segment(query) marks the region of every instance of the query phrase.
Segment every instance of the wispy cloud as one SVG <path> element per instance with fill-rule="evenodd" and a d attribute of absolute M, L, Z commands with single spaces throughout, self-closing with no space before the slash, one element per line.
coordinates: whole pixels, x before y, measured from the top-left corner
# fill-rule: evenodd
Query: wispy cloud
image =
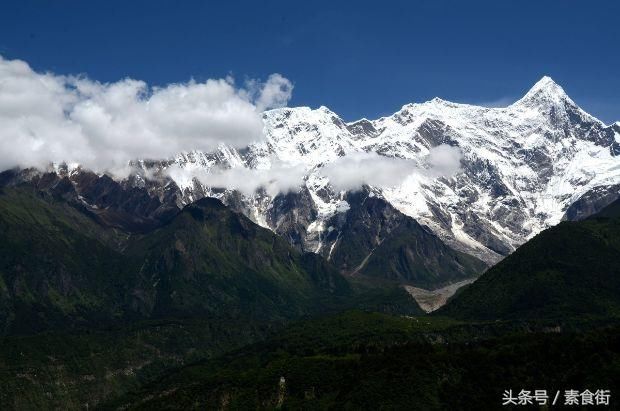
<path fill-rule="evenodd" d="M 243 167 L 225 168 L 214 168 L 209 170 L 201 169 L 186 169 L 175 165 L 165 170 L 165 174 L 175 181 L 188 181 L 194 178 L 207 187 L 217 188 L 234 189 L 247 196 L 252 196 L 258 189 L 264 189 L 272 198 L 279 193 L 299 190 L 305 174 L 304 168 L 284 163 L 277 160 L 272 160 L 270 169 L 252 169 Z"/>
<path fill-rule="evenodd" d="M 423 175 L 433 178 L 452 175 L 458 172 L 461 167 L 462 151 L 458 148 L 444 144 L 430 149 L 428 154 L 419 161 L 382 156 L 376 153 L 367 153 L 361 152 L 342 157 L 320 169 L 320 174 L 328 178 L 331 185 L 337 190 L 354 190 L 359 188 L 363 185 L 367 185 L 384 188 L 398 186 L 409 176 L 413 174 Z"/>
<path fill-rule="evenodd" d="M 479 106 L 493 108 L 501 108 L 506 107 L 512 104 L 519 99 L 516 97 L 510 97 L 506 96 L 493 100 L 488 100 L 477 102 L 471 103 Z"/>
<path fill-rule="evenodd" d="M 430 149 L 428 154 L 417 160 L 412 160 L 383 156 L 373 152 L 361 152 L 351 153 L 321 167 L 316 173 L 328 179 L 330 185 L 337 191 L 355 191 L 366 185 L 382 188 L 399 186 L 408 177 L 414 175 L 422 175 L 430 178 L 449 177 L 461 170 L 462 151 L 458 148 L 447 145 L 441 145 Z M 187 182 L 195 178 L 207 187 L 234 189 L 248 196 L 252 195 L 259 189 L 263 189 L 272 197 L 278 194 L 299 190 L 308 171 L 296 164 L 288 164 L 276 159 L 271 159 L 271 166 L 267 169 L 250 169 L 241 166 L 227 169 L 214 168 L 209 170 L 192 168 L 188 169 L 175 165 L 164 171 L 172 180 Z"/>

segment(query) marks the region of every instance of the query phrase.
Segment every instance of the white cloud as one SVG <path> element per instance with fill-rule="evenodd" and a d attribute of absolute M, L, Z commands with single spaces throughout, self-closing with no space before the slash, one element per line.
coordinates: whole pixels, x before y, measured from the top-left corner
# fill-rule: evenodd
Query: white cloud
<path fill-rule="evenodd" d="M 240 147 L 262 138 L 261 112 L 266 109 L 285 105 L 291 96 L 293 86 L 290 81 L 278 74 L 272 74 L 264 84 L 253 79 L 243 88 L 236 88 L 231 78 L 173 84 L 163 87 L 149 87 L 145 82 L 127 79 L 112 83 L 100 83 L 84 77 L 66 76 L 35 72 L 24 61 L 6 60 L 0 57 L 0 169 L 15 167 L 44 167 L 51 162 L 65 162 L 78 163 L 90 169 L 118 173 L 126 170 L 128 161 L 139 158 L 148 159 L 168 158 L 182 151 L 199 150 L 210 151 L 222 142 Z"/>
<path fill-rule="evenodd" d="M 430 178 L 449 177 L 460 171 L 462 154 L 459 148 L 444 144 L 430 149 L 428 154 L 419 161 L 382 156 L 373 152 L 368 153 L 364 152 L 353 153 L 325 165 L 318 171 L 320 175 L 326 177 L 333 188 L 338 191 L 358 190 L 363 184 L 383 188 L 398 186 L 408 177 L 417 174 Z M 197 168 L 187 169 L 174 165 L 166 170 L 166 174 L 176 182 L 187 185 L 195 178 L 207 187 L 234 189 L 248 196 L 253 195 L 260 187 L 273 197 L 278 194 L 299 190 L 307 171 L 298 165 L 291 165 L 272 158 L 270 169 L 252 169 L 241 167 L 226 169 L 215 168 L 210 170 Z"/>
<path fill-rule="evenodd" d="M 423 172 L 431 177 L 449 177 L 457 173 L 461 170 L 461 160 L 463 156 L 460 148 L 444 144 L 443 144 L 438 146 L 431 148 L 428 155 L 425 160 L 426 166 Z"/>
<path fill-rule="evenodd" d="M 356 189 L 365 184 L 378 187 L 387 187 L 398 185 L 405 178 L 416 170 L 416 162 L 409 160 L 382 156 L 373 152 L 369 153 L 359 152 L 342 157 L 331 163 L 327 164 L 321 169 L 320 173 L 329 179 L 330 184 L 338 191 Z"/>
<path fill-rule="evenodd" d="M 398 186 L 409 176 L 413 174 L 419 174 L 434 178 L 452 176 L 460 170 L 462 154 L 458 147 L 452 147 L 444 144 L 439 146 L 431 148 L 428 155 L 423 159 L 421 164 L 413 160 L 402 159 L 382 156 L 376 153 L 357 153 L 343 157 L 323 167 L 321 174 L 328 178 L 332 186 L 338 191 L 359 189 L 362 185 L 368 185 L 384 188 Z"/>
<path fill-rule="evenodd" d="M 166 170 L 166 174 L 176 181 L 189 181 L 195 178 L 200 182 L 208 187 L 234 189 L 247 196 L 251 196 L 259 189 L 264 189 L 271 197 L 275 197 L 278 193 L 284 193 L 298 190 L 302 184 L 305 171 L 302 167 L 290 165 L 274 160 L 270 169 L 251 169 L 243 167 L 238 167 L 227 169 L 215 168 L 208 171 L 201 169 L 185 169 L 177 166 L 173 166 Z"/>
<path fill-rule="evenodd" d="M 476 105 L 491 108 L 504 108 L 509 106 L 519 99 L 518 98 L 505 96 L 494 100 L 488 100 L 471 103 Z"/>
<path fill-rule="evenodd" d="M 273 108 L 286 106 L 292 95 L 293 85 L 290 81 L 279 74 L 276 73 L 269 76 L 267 81 L 264 85 L 259 86 L 260 90 L 258 99 L 256 101 L 256 105 L 260 111 L 269 108 Z"/>

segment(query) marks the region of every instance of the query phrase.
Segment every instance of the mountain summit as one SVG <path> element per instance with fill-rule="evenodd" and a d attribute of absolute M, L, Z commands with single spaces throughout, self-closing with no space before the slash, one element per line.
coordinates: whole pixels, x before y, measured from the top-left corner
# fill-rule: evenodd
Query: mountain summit
<path fill-rule="evenodd" d="M 518 100 L 515 104 L 529 105 L 534 104 L 559 104 L 568 103 L 574 106 L 577 106 L 575 104 L 565 92 L 563 88 L 559 85 L 549 76 L 544 76 L 527 92 L 525 96 Z"/>

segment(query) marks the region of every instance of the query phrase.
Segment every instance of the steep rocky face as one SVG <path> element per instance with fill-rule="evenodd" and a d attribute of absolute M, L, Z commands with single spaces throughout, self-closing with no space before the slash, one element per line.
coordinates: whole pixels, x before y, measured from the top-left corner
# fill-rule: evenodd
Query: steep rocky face
<path fill-rule="evenodd" d="M 399 212 L 384 200 L 371 192 L 359 191 L 348 195 L 346 199 L 352 207 L 341 215 L 337 215 L 330 222 L 332 229 L 326 240 L 330 241 L 334 237 L 329 249 L 324 252 L 327 258 L 342 271 L 351 274 L 356 274 L 363 270 L 373 253 L 386 239 L 390 238 L 394 231 L 411 219 Z"/>
<path fill-rule="evenodd" d="M 290 192 L 286 194 L 276 196 L 273 200 L 270 207 L 266 209 L 266 222 L 269 227 L 289 241 L 289 243 L 298 249 L 303 250 L 307 248 L 306 243 L 307 229 L 318 216 L 318 212 L 315 207 L 310 193 L 307 188 L 302 188 L 298 193 Z"/>
<path fill-rule="evenodd" d="M 615 201 L 620 197 L 620 184 L 615 184 L 615 185 L 596 187 L 582 195 L 579 199 L 570 205 L 567 209 L 562 219 L 562 220 L 575 221 L 582 220 L 598 212 Z"/>

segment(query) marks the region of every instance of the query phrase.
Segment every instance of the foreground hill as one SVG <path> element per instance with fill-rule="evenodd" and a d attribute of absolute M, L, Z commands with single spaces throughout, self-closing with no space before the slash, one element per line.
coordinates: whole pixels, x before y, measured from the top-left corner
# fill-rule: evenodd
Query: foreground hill
<path fill-rule="evenodd" d="M 27 187 L 4 187 L 0 193 L 0 325 L 4 333 L 26 333 L 61 328 L 99 326 L 154 318 L 210 316 L 266 319 L 291 318 L 319 308 L 318 300 L 327 295 L 341 296 L 350 292 L 349 283 L 316 254 L 303 255 L 289 246 L 282 238 L 258 226 L 242 215 L 232 212 L 217 200 L 204 199 L 187 207 L 157 228 L 145 234 L 134 234 L 98 224 L 94 215 L 69 204 L 62 199 Z"/>
<path fill-rule="evenodd" d="M 488 271 L 475 282 L 459 293 L 438 313 L 461 319 L 507 319 L 540 318 L 567 318 L 579 316 L 620 317 L 620 201 L 616 201 L 594 216 L 579 222 L 564 222 L 543 232 L 522 246 L 514 253 Z"/>
<path fill-rule="evenodd" d="M 75 409 L 97 406 L 106 409 L 334 409 L 412 409 L 500 409 L 504 389 L 609 389 L 616 393 L 620 370 L 618 297 L 619 201 L 586 221 L 564 223 L 537 236 L 456 296 L 439 315 L 423 316 L 417 307 L 404 315 L 407 302 L 393 289 L 380 289 L 359 295 L 361 285 L 349 282 L 317 255 L 304 255 L 289 246 L 287 242 L 213 200 L 200 200 L 145 233 L 127 232 L 116 226 L 107 226 L 86 210 L 82 210 L 53 195 L 22 187 L 5 187 L 0 195 L 0 223 L 4 231 L 2 263 L 5 333 L 20 330 L 16 322 L 55 329 L 54 333 L 4 337 L 0 341 L 0 401 L 18 409 L 64 408 Z M 353 306 L 396 313 L 392 315 L 355 311 L 307 318 Z M 96 320 L 116 325 L 103 330 L 91 328 Z M 298 323 L 283 331 L 282 325 L 293 321 Z M 91 261 L 102 269 L 89 271 Z"/>

